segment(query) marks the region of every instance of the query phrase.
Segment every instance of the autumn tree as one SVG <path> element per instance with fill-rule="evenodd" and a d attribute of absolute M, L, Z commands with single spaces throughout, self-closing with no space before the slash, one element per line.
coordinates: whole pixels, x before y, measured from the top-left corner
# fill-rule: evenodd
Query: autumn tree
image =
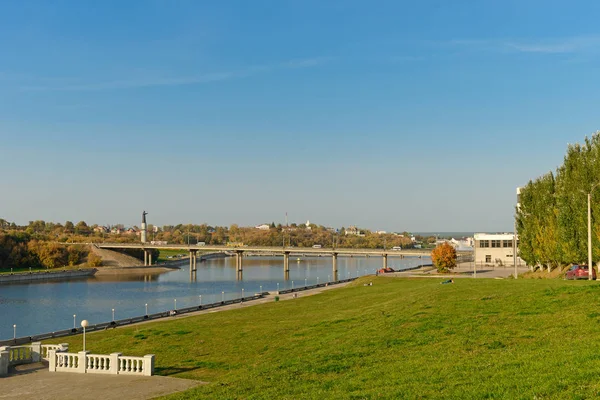
<path fill-rule="evenodd" d="M 456 267 L 457 254 L 455 248 L 446 242 L 441 245 L 436 247 L 431 253 L 431 257 L 434 265 L 437 268 L 438 272 L 448 272 Z"/>

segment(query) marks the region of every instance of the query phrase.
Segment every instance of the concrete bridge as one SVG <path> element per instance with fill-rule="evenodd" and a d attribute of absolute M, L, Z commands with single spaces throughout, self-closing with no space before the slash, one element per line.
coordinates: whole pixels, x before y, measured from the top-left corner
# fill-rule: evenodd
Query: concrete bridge
<path fill-rule="evenodd" d="M 338 248 L 271 247 L 267 246 L 234 246 L 212 245 L 207 246 L 166 244 L 136 243 L 99 243 L 95 246 L 104 249 L 116 250 L 123 249 L 138 249 L 144 251 L 144 265 L 152 265 L 151 249 L 166 249 L 188 251 L 190 255 L 190 275 L 197 270 L 197 252 L 227 252 L 234 253 L 236 258 L 236 270 L 239 276 L 243 270 L 243 257 L 245 253 L 253 253 L 279 255 L 283 255 L 284 261 L 284 271 L 287 276 L 289 272 L 289 257 L 296 255 L 306 256 L 311 255 L 332 256 L 332 275 L 337 278 L 337 262 L 338 256 L 375 256 L 382 257 L 382 268 L 388 268 L 388 257 L 419 257 L 430 256 L 430 250 L 401 250 Z"/>

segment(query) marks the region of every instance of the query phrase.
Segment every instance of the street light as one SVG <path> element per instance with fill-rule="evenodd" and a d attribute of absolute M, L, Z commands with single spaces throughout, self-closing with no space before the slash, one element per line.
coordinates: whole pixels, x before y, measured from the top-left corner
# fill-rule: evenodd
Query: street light
<path fill-rule="evenodd" d="M 177 310 L 177 302 L 175 298 L 174 301 L 174 310 Z"/>
<path fill-rule="evenodd" d="M 74 314 L 73 317 L 74 329 L 76 329 L 76 314 Z"/>
<path fill-rule="evenodd" d="M 587 207 L 588 237 L 588 280 L 593 280 L 593 273 L 592 262 L 593 264 L 592 255 L 592 247 L 591 224 L 591 196 L 592 192 L 600 183 L 600 182 L 596 182 L 598 183 L 593 184 L 590 189 L 587 193 Z M 586 193 L 581 190 L 581 192 Z"/>
<path fill-rule="evenodd" d="M 145 315 L 148 315 L 148 305 L 146 302 L 145 307 Z"/>
<path fill-rule="evenodd" d="M 13 338 L 16 342 L 16 324 L 14 324 L 13 327 L 14 331 Z"/>
<path fill-rule="evenodd" d="M 81 325 L 83 329 L 83 350 L 85 353 L 86 343 L 86 328 L 88 325 L 88 321 L 86 320 L 82 320 L 81 323 Z"/>
<path fill-rule="evenodd" d="M 114 318 L 115 310 L 113 307 L 112 312 L 112 320 L 114 323 L 115 316 Z"/>
<path fill-rule="evenodd" d="M 591 194 L 594 189 L 600 184 L 600 181 L 591 186 L 589 193 L 588 191 L 587 197 L 588 203 L 587 202 L 588 208 L 587 210 L 588 214 L 588 276 L 589 280 L 593 280 L 593 273 L 592 262 L 593 264 L 592 255 L 592 247 L 591 224 Z"/>

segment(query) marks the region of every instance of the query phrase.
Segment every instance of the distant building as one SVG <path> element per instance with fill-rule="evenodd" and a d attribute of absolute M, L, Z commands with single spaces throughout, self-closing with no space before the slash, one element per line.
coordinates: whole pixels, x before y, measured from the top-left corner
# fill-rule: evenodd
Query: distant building
<path fill-rule="evenodd" d="M 475 261 L 478 265 L 503 266 L 514 266 L 514 255 L 513 244 L 514 233 L 498 233 L 494 234 L 482 233 L 476 233 L 474 236 Z M 525 265 L 525 263 L 521 258 L 517 256 L 517 265 Z M 517 255 L 518 253 L 518 237 L 517 239 Z"/>
<path fill-rule="evenodd" d="M 381 235 L 382 234 L 387 234 L 387 232 L 382 230 L 381 231 L 377 231 L 374 233 L 379 234 Z"/>
<path fill-rule="evenodd" d="M 359 236 L 361 233 L 359 229 L 355 226 L 350 226 L 350 227 L 345 229 L 345 235 L 355 235 Z"/>
<path fill-rule="evenodd" d="M 255 227 L 256 229 L 263 230 L 268 230 L 270 229 L 270 225 L 268 224 L 261 224 L 263 225 L 259 225 Z"/>
<path fill-rule="evenodd" d="M 110 233 L 110 229 L 108 227 L 102 226 L 98 226 L 94 228 L 93 231 L 99 233 Z"/>

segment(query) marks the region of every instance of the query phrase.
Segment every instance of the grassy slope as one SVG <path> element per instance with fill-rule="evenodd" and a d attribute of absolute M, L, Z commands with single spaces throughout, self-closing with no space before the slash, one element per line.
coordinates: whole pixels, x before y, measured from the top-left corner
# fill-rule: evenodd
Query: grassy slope
<path fill-rule="evenodd" d="M 329 291 L 320 295 L 225 312 L 113 330 L 88 336 L 88 348 L 97 353 L 120 351 L 127 355 L 157 354 L 157 373 L 211 382 L 207 385 L 169 397 L 173 399 L 220 398 L 268 399 L 329 398 L 590 398 L 600 396 L 600 349 L 597 343 L 600 331 L 600 287 L 596 283 L 549 280 L 483 280 L 459 279 L 452 285 L 440 285 L 438 279 L 396 279 L 382 277 L 364 278 L 351 287 Z M 81 337 L 69 339 L 73 350 L 81 349 Z M 374 286 L 364 287 L 361 283 L 372 279 Z"/>

